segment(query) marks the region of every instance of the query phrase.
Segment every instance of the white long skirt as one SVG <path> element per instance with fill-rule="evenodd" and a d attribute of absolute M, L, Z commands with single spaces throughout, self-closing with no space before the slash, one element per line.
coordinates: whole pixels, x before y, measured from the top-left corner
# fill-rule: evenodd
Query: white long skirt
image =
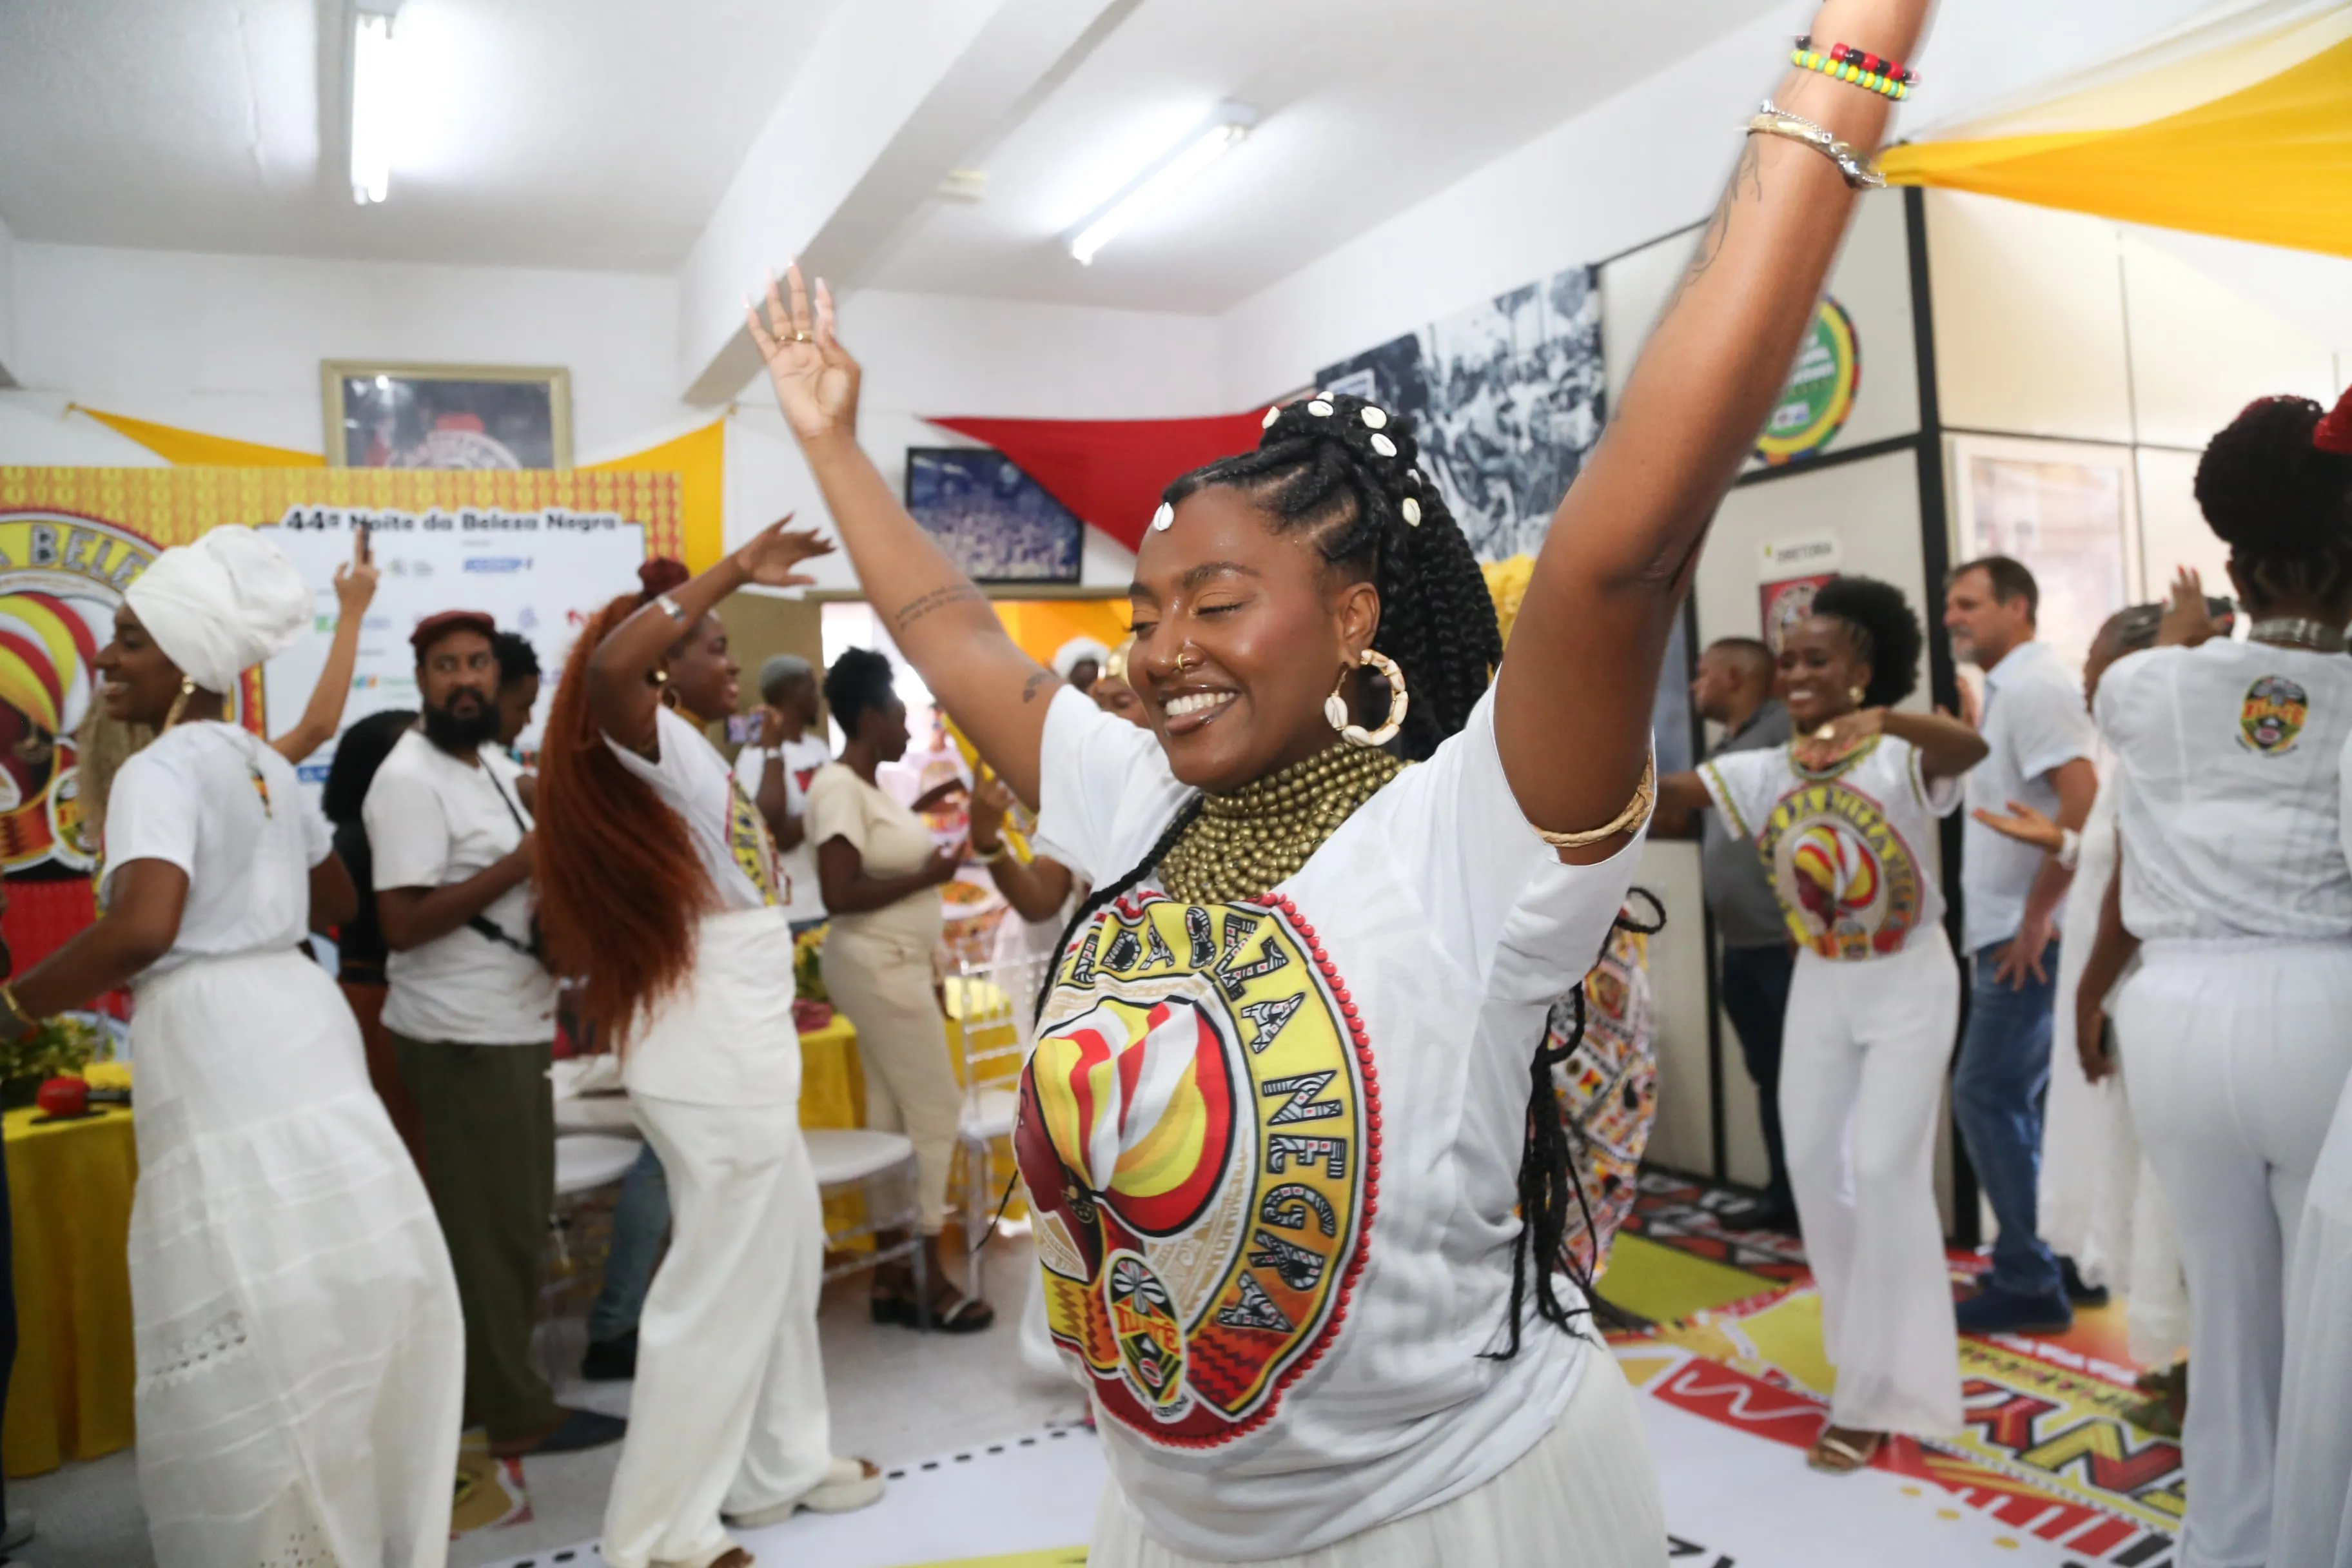
<path fill-rule="evenodd" d="M 1541 1563 L 1547 1568 L 1657 1568 L 1666 1561 L 1667 1538 L 1659 1489 L 1634 1395 L 1612 1355 L 1597 1343 L 1586 1352 L 1577 1388 L 1553 1430 L 1504 1471 L 1459 1497 L 1303 1554 L 1255 1561 L 1260 1568 L 1507 1568 Z M 1113 1480 L 1105 1485 L 1087 1560 L 1092 1568 L 1202 1568 L 1208 1561 L 1181 1553 L 1150 1536 Z"/>
<path fill-rule="evenodd" d="M 463 1398 L 463 1332 L 451 1265 L 425 1188 L 367 1077 L 361 1034 L 338 988 L 313 962 L 289 951 L 193 962 L 140 987 L 131 1038 L 138 1068 L 136 1134 L 141 1162 L 128 1247 L 135 1329 L 138 1470 L 156 1558 L 168 1568 L 333 1564 L 341 1568 L 436 1568 L 446 1562 Z"/>
<path fill-rule="evenodd" d="M 2271 1563 L 2352 1568 L 2352 1086 L 2347 1084 L 2309 1185 L 2287 1287 L 2283 1394 L 2273 1501 Z"/>

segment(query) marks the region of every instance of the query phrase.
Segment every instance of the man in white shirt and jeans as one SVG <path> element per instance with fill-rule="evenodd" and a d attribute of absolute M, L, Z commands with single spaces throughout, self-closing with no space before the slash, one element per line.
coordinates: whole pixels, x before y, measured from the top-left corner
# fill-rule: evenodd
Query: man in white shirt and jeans
<path fill-rule="evenodd" d="M 2068 1270 L 2038 1235 L 2038 1182 L 2058 963 L 2056 921 L 2073 874 L 2057 858 L 1997 833 L 1981 819 L 2028 804 L 2069 829 L 2080 830 L 2096 794 L 2095 734 L 2082 700 L 2080 676 L 2035 637 L 2039 586 L 2025 565 L 1997 555 L 1963 564 L 1948 579 L 1945 621 L 1957 658 L 1977 664 L 1986 674 L 1979 727 L 1991 752 L 1967 777 L 1961 886 L 1970 980 L 1969 1009 L 1953 1078 L 1954 1117 L 1999 1231 L 1977 1294 L 1958 1305 L 1958 1328 L 1971 1333 L 2058 1331 L 2073 1322 Z"/>
<path fill-rule="evenodd" d="M 553 1114 L 548 1071 L 555 1030 L 553 978 L 538 956 L 530 817 L 517 788 L 520 771 L 500 748 L 494 622 L 480 612 L 451 611 L 425 618 L 414 632 L 421 722 L 399 738 L 374 777 L 362 807 L 390 985 L 383 1016 L 421 1118 L 426 1180 L 454 1268 L 466 1322 L 467 1420 L 486 1426 L 493 1451 L 502 1456 L 567 1451 L 617 1440 L 625 1424 L 608 1416 L 561 1408 L 527 1355 L 539 1306 L 541 1257 L 553 1195 Z"/>

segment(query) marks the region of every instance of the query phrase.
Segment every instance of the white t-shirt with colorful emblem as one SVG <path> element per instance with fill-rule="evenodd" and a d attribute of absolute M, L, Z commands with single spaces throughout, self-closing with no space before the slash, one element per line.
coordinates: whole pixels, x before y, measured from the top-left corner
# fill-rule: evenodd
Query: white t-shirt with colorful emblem
<path fill-rule="evenodd" d="M 2352 731 L 2352 658 L 2298 648 L 2214 639 L 2194 648 L 2168 647 L 2138 652 L 2114 664 L 2102 678 L 2095 715 L 2118 762 L 2111 774 L 2122 850 L 2121 909 L 2126 929 L 2140 939 L 2339 941 L 2352 935 L 2352 878 L 2341 838 L 2340 759 Z"/>
<path fill-rule="evenodd" d="M 1193 1556 L 1245 1561 L 1304 1552 L 1465 1493 L 1510 1466 L 1554 1426 L 1581 1373 L 1588 1342 L 1529 1317 L 1516 1359 L 1486 1359 L 1505 1342 L 1525 1119 L 1549 1005 L 1579 984 L 1608 935 L 1640 854 L 1638 841 L 1599 867 L 1566 867 L 1526 822 L 1504 778 L 1486 697 L 1460 733 L 1381 789 L 1264 901 L 1196 906 L 1168 899 L 1153 877 L 1101 911 L 1063 954 L 1024 1088 L 1015 1149 L 1033 1202 L 1048 1318 L 1055 1342 L 1093 1397 L 1113 1475 L 1150 1534 Z M 1064 689 L 1048 712 L 1039 775 L 1054 854 L 1099 888 L 1133 870 L 1193 793 L 1173 777 L 1157 739 Z"/>
<path fill-rule="evenodd" d="M 606 736 L 605 742 L 625 769 L 651 786 L 667 806 L 681 818 L 725 910 L 748 910 L 780 904 L 783 878 L 770 831 L 755 805 L 743 794 L 728 763 L 699 729 L 667 708 L 656 709 L 656 757 L 648 759 Z"/>
<path fill-rule="evenodd" d="M 1916 933 L 1939 931 L 1946 910 L 1933 854 L 1934 820 L 1957 809 L 1961 793 L 1958 780 L 1925 778 L 1917 748 L 1895 736 L 1871 736 L 1832 765 L 1811 771 L 1795 762 L 1792 745 L 1721 755 L 1702 764 L 1697 773 L 1731 831 L 1755 841 L 1795 942 L 1827 960 L 1864 960 L 1899 953 Z"/>

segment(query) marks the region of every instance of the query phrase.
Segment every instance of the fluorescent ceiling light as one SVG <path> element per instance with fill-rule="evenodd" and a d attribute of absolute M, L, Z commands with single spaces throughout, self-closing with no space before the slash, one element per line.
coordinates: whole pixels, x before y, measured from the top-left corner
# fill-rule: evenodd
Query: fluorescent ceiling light
<path fill-rule="evenodd" d="M 362 205 L 383 202 L 387 197 L 393 142 L 401 109 L 397 89 L 397 61 L 394 47 L 393 25 L 398 0 L 361 0 L 354 9 L 351 84 L 350 167 L 353 200 Z"/>
<path fill-rule="evenodd" d="M 1222 102 L 1207 120 L 1133 177 L 1108 204 L 1076 227 L 1068 238 L 1070 253 L 1079 262 L 1087 266 L 1105 245 L 1148 212 L 1160 205 L 1179 188 L 1247 137 L 1257 118 L 1256 110 L 1246 104 Z"/>

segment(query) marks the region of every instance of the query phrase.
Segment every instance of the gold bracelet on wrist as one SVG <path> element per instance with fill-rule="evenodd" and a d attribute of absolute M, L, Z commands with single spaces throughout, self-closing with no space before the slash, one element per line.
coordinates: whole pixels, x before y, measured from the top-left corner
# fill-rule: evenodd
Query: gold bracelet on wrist
<path fill-rule="evenodd" d="M 971 846 L 972 857 L 982 866 L 992 865 L 1004 858 L 1009 852 L 1009 845 L 1001 840 L 992 849 L 983 850 L 975 844 Z"/>
<path fill-rule="evenodd" d="M 1656 775 L 1654 754 L 1645 763 L 1644 771 L 1633 795 L 1623 811 L 1612 821 L 1596 829 L 1580 832 L 1558 833 L 1537 829 L 1538 836 L 1546 843 L 1560 848 L 1578 848 L 1599 843 L 1641 826 L 1648 817 L 1654 804 Z"/>
<path fill-rule="evenodd" d="M 1777 108 L 1768 98 L 1758 113 L 1748 121 L 1748 133 L 1773 135 L 1812 148 L 1835 164 L 1851 189 L 1878 189 L 1885 187 L 1885 176 L 1869 159 L 1818 123 Z"/>

